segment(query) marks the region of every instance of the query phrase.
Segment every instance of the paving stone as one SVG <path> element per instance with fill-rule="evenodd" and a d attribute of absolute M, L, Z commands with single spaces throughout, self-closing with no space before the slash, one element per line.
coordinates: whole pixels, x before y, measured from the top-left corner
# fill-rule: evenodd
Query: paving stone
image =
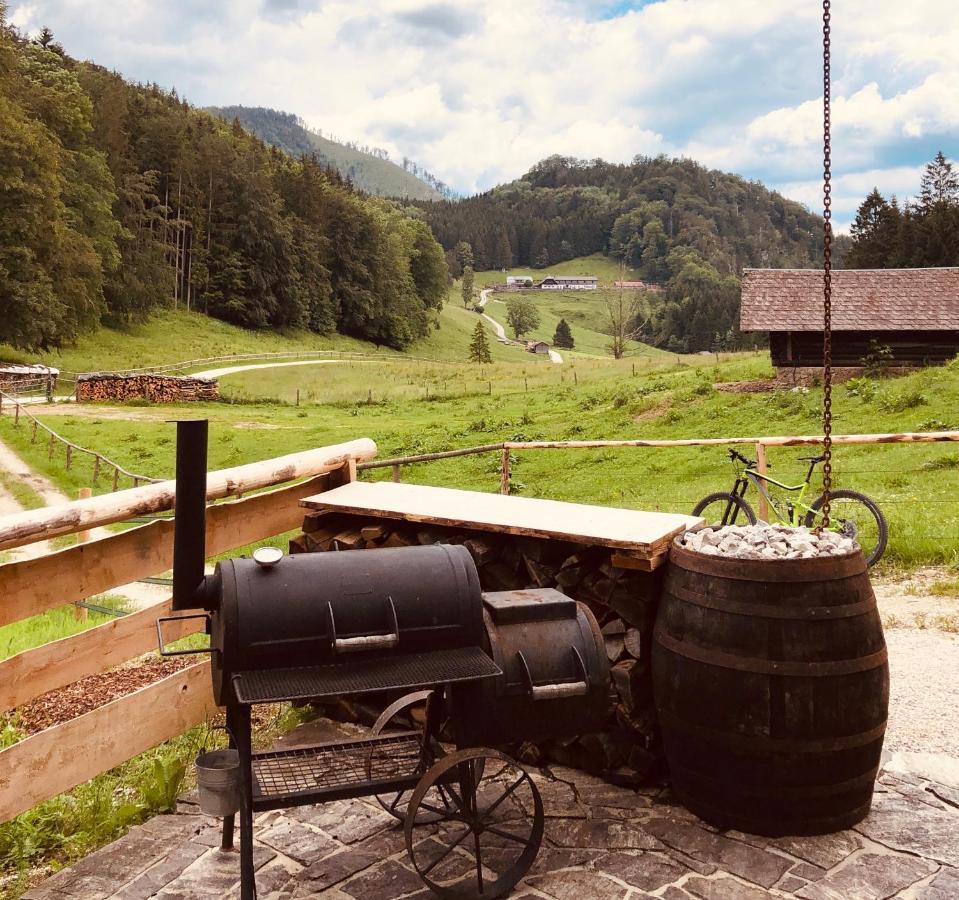
<path fill-rule="evenodd" d="M 830 869 L 844 861 L 853 853 L 862 848 L 863 842 L 854 831 L 848 830 L 827 835 L 803 837 L 789 837 L 770 839 L 766 841 L 767 845 L 780 849 L 789 854 L 824 869 Z"/>
<path fill-rule="evenodd" d="M 394 898 L 416 891 L 424 886 L 418 874 L 396 861 L 390 860 L 364 872 L 340 887 L 345 894 L 360 900 L 370 900 L 370 898 Z"/>
<path fill-rule="evenodd" d="M 796 896 L 805 900 L 880 900 L 892 897 L 911 885 L 936 871 L 937 866 L 930 861 L 913 857 L 886 854 L 864 853 L 827 875 L 818 882 L 810 884 L 796 892 Z"/>
<path fill-rule="evenodd" d="M 777 890 L 783 891 L 791 894 L 803 888 L 808 883 L 800 878 L 788 874 L 777 884 Z"/>
<path fill-rule="evenodd" d="M 710 879 L 695 876 L 684 882 L 684 888 L 694 896 L 706 900 L 769 900 L 769 892 L 753 885 L 749 885 L 728 876 Z"/>
<path fill-rule="evenodd" d="M 567 782 L 547 778 L 540 775 L 533 775 L 532 779 L 541 794 L 545 816 L 552 818 L 586 818 L 588 814 L 588 807 L 577 799 L 574 787 Z M 532 813 L 524 801 L 523 806 L 527 813 Z"/>
<path fill-rule="evenodd" d="M 943 869 L 930 883 L 918 889 L 916 893 L 916 900 L 955 900 L 959 895 L 959 869 Z"/>
<path fill-rule="evenodd" d="M 931 784 L 926 786 L 925 790 L 938 798 L 946 804 L 959 809 L 959 790 L 947 786 L 935 784 Z"/>
<path fill-rule="evenodd" d="M 288 816 L 319 828 L 335 839 L 345 844 L 351 844 L 365 839 L 398 821 L 382 809 L 360 802 L 338 802 L 314 806 L 304 806 L 288 811 Z"/>
<path fill-rule="evenodd" d="M 826 870 L 809 863 L 800 863 L 793 866 L 789 871 L 790 875 L 809 881 L 815 881 L 820 879 L 826 874 Z"/>
<path fill-rule="evenodd" d="M 361 847 L 354 847 L 328 856 L 308 866 L 296 876 L 297 886 L 295 897 L 306 897 L 335 885 L 382 860 L 383 856 L 375 851 Z"/>
<path fill-rule="evenodd" d="M 666 888 L 664 892 L 660 895 L 666 900 L 691 900 L 693 896 L 684 890 L 675 886 L 671 886 Z"/>
<path fill-rule="evenodd" d="M 580 870 L 555 872 L 525 879 L 530 886 L 556 900 L 624 900 L 629 890 L 598 873 Z"/>
<path fill-rule="evenodd" d="M 590 787 L 588 791 L 580 795 L 580 800 L 591 807 L 599 807 L 632 810 L 648 809 L 652 804 L 652 798 L 647 795 L 628 789 L 605 784 L 601 786 Z"/>
<path fill-rule="evenodd" d="M 644 891 L 653 891 L 678 880 L 689 872 L 688 868 L 663 855 L 648 853 L 635 854 L 622 852 L 616 852 L 601 858 L 595 866 L 598 871 L 608 874 Z"/>
<path fill-rule="evenodd" d="M 235 851 L 226 852 L 215 849 L 209 850 L 192 864 L 179 876 L 167 884 L 156 896 L 165 900 L 193 900 L 193 898 L 221 898 L 240 881 L 240 864 L 239 853 Z M 254 870 L 258 870 L 277 856 L 274 850 L 254 844 L 253 852 Z"/>
<path fill-rule="evenodd" d="M 874 806 L 867 818 L 856 826 L 856 830 L 873 840 L 893 849 L 913 853 L 955 867 L 959 866 L 959 811 L 950 809 L 941 811 L 900 798 L 889 798 Z"/>
<path fill-rule="evenodd" d="M 148 869 L 115 893 L 115 900 L 146 900 L 179 876 L 189 866 L 207 851 L 207 847 L 187 840 L 159 862 Z"/>
<path fill-rule="evenodd" d="M 256 839 L 305 866 L 328 854 L 340 846 L 338 842 L 323 833 L 295 820 L 280 816 L 269 828 L 258 830 Z"/>
<path fill-rule="evenodd" d="M 61 900 L 61 898 L 75 898 L 75 900 L 106 900 L 118 887 L 115 881 L 92 874 L 78 874 L 69 869 L 47 880 L 41 885 L 23 894 L 23 900 Z"/>
<path fill-rule="evenodd" d="M 652 819 L 644 824 L 645 829 L 666 844 L 702 861 L 712 864 L 744 879 L 768 888 L 777 882 L 793 864 L 791 860 L 748 844 L 713 833 L 694 825 L 669 819 Z"/>
<path fill-rule="evenodd" d="M 146 867 L 166 854 L 177 842 L 168 835 L 158 836 L 139 825 L 111 844 L 77 862 L 72 868 L 72 872 L 78 875 L 91 875 L 111 881 L 115 890 L 138 875 Z"/>
<path fill-rule="evenodd" d="M 566 819 L 547 820 L 546 833 L 549 840 L 561 847 L 604 849 L 623 849 L 656 850 L 664 849 L 664 845 L 649 833 L 638 823 L 624 822 L 617 820 L 592 819 L 586 820 Z"/>

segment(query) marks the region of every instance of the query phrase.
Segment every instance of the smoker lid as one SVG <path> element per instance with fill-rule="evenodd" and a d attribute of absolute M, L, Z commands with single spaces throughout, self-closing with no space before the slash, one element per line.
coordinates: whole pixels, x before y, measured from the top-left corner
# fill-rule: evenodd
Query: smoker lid
<path fill-rule="evenodd" d="M 303 700 L 346 694 L 358 694 L 397 689 L 410 690 L 457 682 L 471 681 L 498 676 L 503 672 L 479 647 L 466 647 L 335 663 L 318 666 L 281 669 L 264 669 L 237 673 L 232 679 L 238 703 L 248 704 Z"/>
<path fill-rule="evenodd" d="M 575 601 L 554 588 L 531 588 L 519 590 L 483 593 L 483 601 L 495 624 L 504 625 L 521 622 L 544 621 L 565 618 L 576 618 L 577 608 Z"/>

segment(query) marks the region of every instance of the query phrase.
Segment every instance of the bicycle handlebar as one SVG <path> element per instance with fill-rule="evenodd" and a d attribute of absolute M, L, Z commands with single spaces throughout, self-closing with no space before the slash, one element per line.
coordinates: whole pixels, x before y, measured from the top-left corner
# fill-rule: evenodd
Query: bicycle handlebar
<path fill-rule="evenodd" d="M 755 462 L 747 458 L 733 448 L 728 451 L 730 460 L 742 462 L 745 466 L 754 466 Z"/>

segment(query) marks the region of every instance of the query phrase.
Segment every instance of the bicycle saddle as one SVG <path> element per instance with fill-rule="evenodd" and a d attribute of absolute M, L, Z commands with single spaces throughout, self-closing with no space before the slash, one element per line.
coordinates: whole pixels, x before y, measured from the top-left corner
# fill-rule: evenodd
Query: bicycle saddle
<path fill-rule="evenodd" d="M 817 456 L 800 457 L 797 459 L 804 461 L 808 461 L 818 463 L 822 462 L 826 459 L 825 455 L 819 455 Z"/>

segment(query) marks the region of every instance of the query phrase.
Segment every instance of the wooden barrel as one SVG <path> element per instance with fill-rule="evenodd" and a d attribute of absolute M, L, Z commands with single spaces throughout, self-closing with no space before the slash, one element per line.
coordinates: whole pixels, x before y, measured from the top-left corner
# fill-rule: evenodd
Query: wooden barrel
<path fill-rule="evenodd" d="M 878 611 L 862 553 L 802 560 L 746 560 L 707 556 L 673 543 L 654 635 L 652 662 L 655 701 L 673 787 L 679 800 L 700 817 L 716 825 L 769 836 L 822 834 L 849 827 L 868 814 L 886 726 L 889 688 L 887 653 Z"/>

